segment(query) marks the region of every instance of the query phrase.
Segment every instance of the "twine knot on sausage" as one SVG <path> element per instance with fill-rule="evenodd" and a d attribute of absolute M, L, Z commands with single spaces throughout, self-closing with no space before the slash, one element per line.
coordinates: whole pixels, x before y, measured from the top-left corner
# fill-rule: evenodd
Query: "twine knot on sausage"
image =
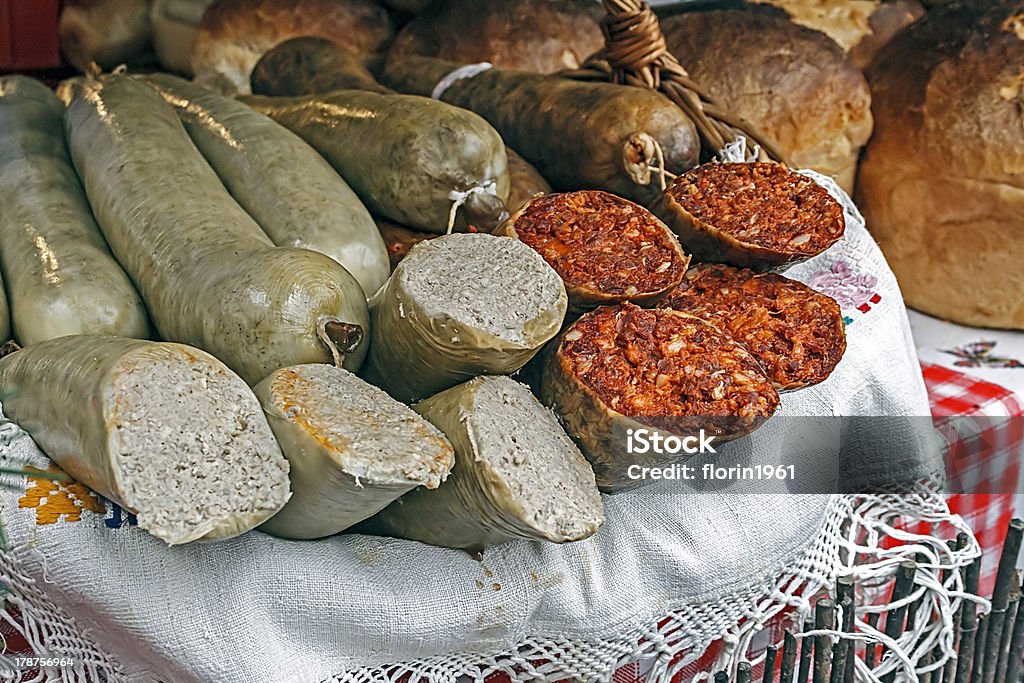
<path fill-rule="evenodd" d="M 452 201 L 446 232 L 446 234 L 452 234 L 456 220 L 457 213 L 460 207 L 464 205 L 475 195 L 496 195 L 497 187 L 496 181 L 492 180 L 483 186 L 477 185 L 463 191 L 456 190 L 452 190 L 448 196 Z"/>
<path fill-rule="evenodd" d="M 639 5 L 628 2 L 606 3 L 605 4 L 614 5 L 602 19 L 600 23 L 606 45 L 603 55 L 611 68 L 615 82 L 627 82 L 631 76 L 643 80 L 645 86 L 654 89 L 660 86 L 660 70 L 676 68 L 685 75 L 685 71 L 669 52 L 657 18 L 650 6 L 645 3 Z"/>
<path fill-rule="evenodd" d="M 641 0 L 602 0 L 607 15 L 600 21 L 605 40 L 605 47 L 587 60 L 581 69 L 562 72 L 563 76 L 585 79 L 605 79 L 617 83 L 658 90 L 683 110 L 694 123 L 708 156 L 714 155 L 742 135 L 757 143 L 763 159 L 777 161 L 789 165 L 778 148 L 748 121 L 732 113 L 696 83 L 679 61 L 669 51 L 657 17 L 650 6 Z"/>

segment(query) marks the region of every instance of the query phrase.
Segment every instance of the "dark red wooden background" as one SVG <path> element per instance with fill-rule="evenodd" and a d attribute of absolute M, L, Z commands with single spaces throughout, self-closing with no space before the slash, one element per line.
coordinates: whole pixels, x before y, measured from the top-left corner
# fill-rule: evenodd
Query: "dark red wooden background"
<path fill-rule="evenodd" d="M 60 65 L 60 58 L 57 33 L 57 20 L 60 4 L 59 0 L 0 0 L 0 70 L 32 70 L 53 68 Z"/>

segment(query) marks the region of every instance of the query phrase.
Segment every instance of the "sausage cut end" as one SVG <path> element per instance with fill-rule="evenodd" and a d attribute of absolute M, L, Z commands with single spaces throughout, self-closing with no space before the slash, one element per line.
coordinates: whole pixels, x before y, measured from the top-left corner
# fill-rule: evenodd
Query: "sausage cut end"
<path fill-rule="evenodd" d="M 646 209 L 632 202 L 602 191 L 578 191 L 547 195 L 531 200 L 500 232 L 513 235 L 539 253 L 563 279 L 575 305 L 628 301 L 646 301 L 657 297 L 680 282 L 688 264 L 689 259 L 668 227 Z"/>
<path fill-rule="evenodd" d="M 566 374 L 576 378 L 610 410 L 643 423 L 677 432 L 687 433 L 701 429 L 721 437 L 736 436 L 750 431 L 774 413 L 780 399 L 755 359 L 739 344 L 712 324 L 690 315 L 663 309 L 645 310 L 630 304 L 614 307 L 604 307 L 578 320 L 563 337 L 557 353 L 557 360 Z"/>
<path fill-rule="evenodd" d="M 453 463 L 454 452 L 445 435 L 411 409 L 346 370 L 325 364 L 307 364 L 277 370 L 255 389 L 291 467 L 292 498 L 279 513 L 262 526 L 261 530 L 283 537 L 300 539 L 317 538 L 338 533 L 378 512 L 401 495 L 421 485 L 433 490 L 446 478 Z"/>
<path fill-rule="evenodd" d="M 232 536 L 252 528 L 277 512 L 289 498 L 288 463 L 283 459 L 258 403 L 240 378 L 182 348 L 166 351 L 172 356 L 155 359 L 140 355 L 128 355 L 118 364 L 115 378 L 109 389 L 106 419 L 110 432 L 111 450 L 124 505 L 137 513 L 139 526 L 170 544 Z"/>
<path fill-rule="evenodd" d="M 824 251 L 842 237 L 845 229 L 845 220 L 842 207 L 826 190 L 812 179 L 776 163 L 753 162 L 749 163 L 708 163 L 681 175 L 671 183 L 656 210 L 679 235 L 684 245 L 700 259 L 762 269 L 781 266 L 805 260 Z"/>
<path fill-rule="evenodd" d="M 750 270 L 715 264 L 701 264 L 689 270 L 682 284 L 661 302 L 661 306 L 692 314 L 713 323 L 747 348 L 760 363 L 776 388 L 781 390 L 794 389 L 819 383 L 828 377 L 840 361 L 846 348 L 845 329 L 840 308 L 835 300 L 799 282 L 774 273 L 758 274 Z"/>

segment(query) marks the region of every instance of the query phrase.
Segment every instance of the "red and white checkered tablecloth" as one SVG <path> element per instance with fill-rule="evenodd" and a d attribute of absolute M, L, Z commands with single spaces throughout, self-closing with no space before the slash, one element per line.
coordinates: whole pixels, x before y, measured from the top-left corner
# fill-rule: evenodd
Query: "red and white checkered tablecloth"
<path fill-rule="evenodd" d="M 922 363 L 923 374 L 929 393 L 934 422 L 950 445 L 946 455 L 947 472 L 952 484 L 967 493 L 950 494 L 948 501 L 951 511 L 961 515 L 974 531 L 981 546 L 985 551 L 981 587 L 982 595 L 988 595 L 994 582 L 996 566 L 1007 525 L 1019 505 L 1021 486 L 1021 459 L 1024 443 L 1024 398 L 1003 387 L 942 366 Z"/>
<path fill-rule="evenodd" d="M 981 589 L 984 595 L 990 593 L 1006 526 L 1014 514 L 1015 491 L 1020 490 L 1021 455 L 1024 450 L 1024 398 L 1000 386 L 939 365 L 921 363 L 930 398 L 934 424 L 947 441 L 946 464 L 950 479 L 956 477 L 964 489 L 983 492 L 951 494 L 948 499 L 951 510 L 964 518 L 974 531 L 985 552 Z M 619 670 L 613 678 L 613 683 L 639 683 L 645 679 L 648 667 L 631 663 Z M 672 683 L 683 683 L 710 666 L 716 654 L 713 649 L 676 677 Z M 8 654 L 20 653 L 29 654 L 27 646 L 0 621 L 0 633 L 7 638 Z M 505 683 L 510 679 L 502 673 L 488 678 L 487 683 Z M 766 647 L 772 636 L 766 632 L 760 647 Z"/>

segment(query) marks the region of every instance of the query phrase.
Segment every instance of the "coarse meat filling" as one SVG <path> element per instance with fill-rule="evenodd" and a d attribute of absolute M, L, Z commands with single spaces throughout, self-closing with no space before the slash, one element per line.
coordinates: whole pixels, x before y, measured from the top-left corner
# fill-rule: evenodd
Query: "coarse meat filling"
<path fill-rule="evenodd" d="M 690 269 L 680 286 L 661 302 L 661 306 L 694 315 L 711 322 L 740 342 L 753 354 L 777 389 L 791 389 L 815 384 L 827 378 L 841 360 L 846 347 L 845 334 L 841 311 L 835 300 L 797 281 L 772 273 L 759 274 L 754 271 L 716 264 L 701 264 Z"/>
<path fill-rule="evenodd" d="M 845 220 L 841 206 L 826 190 L 809 177 L 796 173 L 777 163 L 756 162 L 752 163 L 708 163 L 677 177 L 667 190 L 670 196 L 697 220 L 743 243 L 787 254 L 812 256 L 822 252 L 838 240 L 845 230 Z"/>
<path fill-rule="evenodd" d="M 534 199 L 515 221 L 514 226 L 518 238 L 539 253 L 568 284 L 585 287 L 604 294 L 631 297 L 663 290 L 679 282 L 688 261 L 675 238 L 665 225 L 646 209 L 629 201 L 603 191 L 579 191 L 560 194 L 553 194 Z"/>
<path fill-rule="evenodd" d="M 621 414 L 658 427 L 712 428 L 717 432 L 726 432 L 760 423 L 775 412 L 779 401 L 778 395 L 754 358 L 740 344 L 708 322 L 687 314 L 667 309 L 643 309 L 630 304 L 601 308 L 580 318 L 564 335 L 559 352 L 560 361 L 566 374 L 576 377 L 609 408 Z M 681 417 L 708 418 L 741 418 L 732 425 L 729 420 L 664 420 Z"/>

